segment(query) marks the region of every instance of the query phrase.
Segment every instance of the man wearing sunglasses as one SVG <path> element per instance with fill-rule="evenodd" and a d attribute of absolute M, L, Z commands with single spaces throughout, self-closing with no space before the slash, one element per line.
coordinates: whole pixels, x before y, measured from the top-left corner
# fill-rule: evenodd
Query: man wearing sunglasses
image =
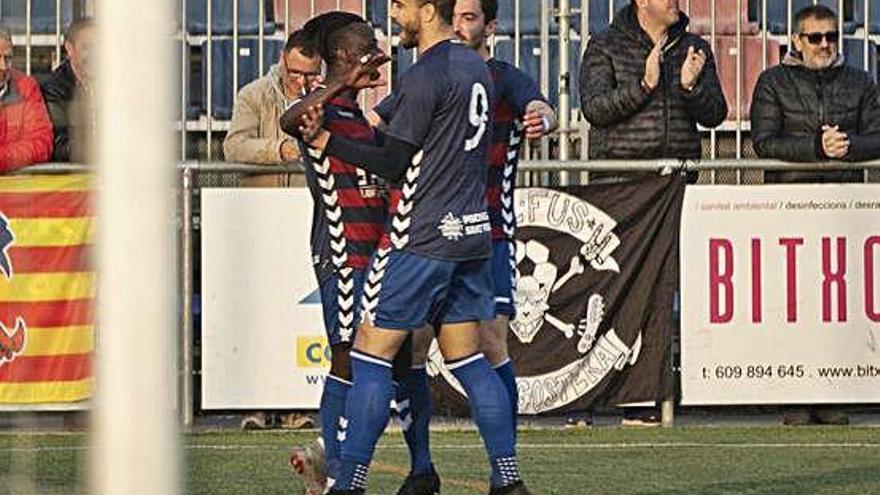
<path fill-rule="evenodd" d="M 312 49 L 304 33 L 299 30 L 290 34 L 277 63 L 271 67 L 266 75 L 242 87 L 235 104 L 230 128 L 223 145 L 225 156 L 228 161 L 266 165 L 276 165 L 300 158 L 299 149 L 295 141 L 280 129 L 279 119 L 291 102 L 298 99 L 320 81 L 321 59 Z M 241 185 L 248 187 L 289 187 L 292 176 L 280 174 L 276 175 L 258 175 L 242 179 Z"/>
<path fill-rule="evenodd" d="M 880 158 L 880 94 L 872 76 L 861 69 L 847 66 L 839 49 L 841 41 L 836 14 L 826 6 L 816 5 L 799 10 L 794 19 L 796 32 L 792 34 L 791 49 L 781 64 L 762 73 L 756 85 L 751 107 L 751 129 L 755 150 L 759 157 L 798 162 L 835 160 L 860 161 Z M 862 182 L 862 171 L 856 170 L 807 172 L 786 170 L 765 172 L 765 182 Z"/>

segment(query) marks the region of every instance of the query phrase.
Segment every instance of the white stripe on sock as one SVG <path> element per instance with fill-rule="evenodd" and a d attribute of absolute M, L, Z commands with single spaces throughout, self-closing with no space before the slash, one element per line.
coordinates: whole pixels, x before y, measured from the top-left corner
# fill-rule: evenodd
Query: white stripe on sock
<path fill-rule="evenodd" d="M 480 359 L 484 359 L 484 353 L 478 353 L 470 357 L 457 362 L 451 364 L 447 362 L 447 368 L 451 371 L 459 368 L 463 366 L 467 365 Z"/>
<path fill-rule="evenodd" d="M 511 362 L 510 358 L 508 358 L 506 359 L 500 363 L 494 366 L 493 367 L 494 370 L 496 370 L 506 365 Z"/>
<path fill-rule="evenodd" d="M 362 354 L 356 351 L 351 351 L 349 356 L 353 359 L 358 359 L 362 361 L 368 362 L 379 365 L 389 368 L 392 368 L 392 363 L 379 358 L 377 358 L 364 354 Z"/>
<path fill-rule="evenodd" d="M 327 374 L 327 379 L 336 381 L 345 385 L 349 386 L 353 385 L 353 382 L 349 381 L 333 375 Z"/>

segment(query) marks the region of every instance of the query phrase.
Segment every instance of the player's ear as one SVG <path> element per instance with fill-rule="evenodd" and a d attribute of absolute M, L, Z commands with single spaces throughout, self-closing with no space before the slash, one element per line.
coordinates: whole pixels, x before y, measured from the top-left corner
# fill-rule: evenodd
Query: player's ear
<path fill-rule="evenodd" d="M 496 34 L 497 26 L 497 20 L 493 20 L 488 22 L 485 26 L 484 30 L 484 34 L 486 38 L 490 38 Z"/>
<path fill-rule="evenodd" d="M 419 7 L 419 11 L 421 18 L 422 23 L 428 23 L 434 21 L 438 13 L 436 6 L 430 2 L 426 2 Z"/>

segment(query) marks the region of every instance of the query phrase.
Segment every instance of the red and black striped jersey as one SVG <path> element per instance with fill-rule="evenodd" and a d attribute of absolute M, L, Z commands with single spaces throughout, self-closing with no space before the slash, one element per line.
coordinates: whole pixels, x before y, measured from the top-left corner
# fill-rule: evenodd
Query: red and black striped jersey
<path fill-rule="evenodd" d="M 388 200 L 385 187 L 379 178 L 356 166 L 333 157 L 322 157 L 319 151 L 309 149 L 307 155 L 306 180 L 314 201 L 311 237 L 313 260 L 318 278 L 322 280 L 344 267 L 363 269 L 367 267 L 369 260 L 385 230 Z M 325 126 L 332 134 L 370 144 L 377 144 L 377 135 L 365 118 L 357 102 L 347 97 L 341 96 L 334 99 L 324 108 Z"/>
<path fill-rule="evenodd" d="M 493 239 L 513 239 L 516 223 L 513 207 L 513 198 L 519 155 L 519 149 L 523 137 L 521 120 L 526 111 L 526 106 L 533 101 L 546 101 L 533 80 L 523 72 L 510 64 L 492 58 L 487 62 L 495 87 L 495 95 L 492 132 L 488 158 L 489 166 L 487 184 L 486 197 Z"/>

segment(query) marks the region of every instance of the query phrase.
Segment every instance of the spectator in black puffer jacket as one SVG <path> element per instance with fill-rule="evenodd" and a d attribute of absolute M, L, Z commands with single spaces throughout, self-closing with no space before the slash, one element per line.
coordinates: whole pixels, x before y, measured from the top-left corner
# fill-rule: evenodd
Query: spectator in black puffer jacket
<path fill-rule="evenodd" d="M 728 111 L 709 44 L 698 36 L 687 32 L 688 17 L 678 9 L 678 0 L 633 0 L 617 13 L 610 27 L 592 38 L 585 52 L 580 71 L 580 94 L 583 114 L 592 125 L 590 148 L 592 158 L 629 159 L 648 159 L 663 158 L 698 159 L 703 155 L 697 124 L 714 128 L 725 119 Z"/>
<path fill-rule="evenodd" d="M 835 13 L 827 7 L 819 5 L 802 9 L 795 17 L 796 33 L 791 34 L 794 51 L 787 54 L 782 63 L 762 73 L 756 85 L 751 108 L 751 131 L 755 149 L 759 157 L 800 162 L 832 160 L 863 161 L 880 157 L 880 94 L 872 77 L 864 71 L 845 65 L 843 56 L 838 53 L 838 22 Z M 861 182 L 862 170 L 840 171 L 767 171 L 764 182 Z"/>

